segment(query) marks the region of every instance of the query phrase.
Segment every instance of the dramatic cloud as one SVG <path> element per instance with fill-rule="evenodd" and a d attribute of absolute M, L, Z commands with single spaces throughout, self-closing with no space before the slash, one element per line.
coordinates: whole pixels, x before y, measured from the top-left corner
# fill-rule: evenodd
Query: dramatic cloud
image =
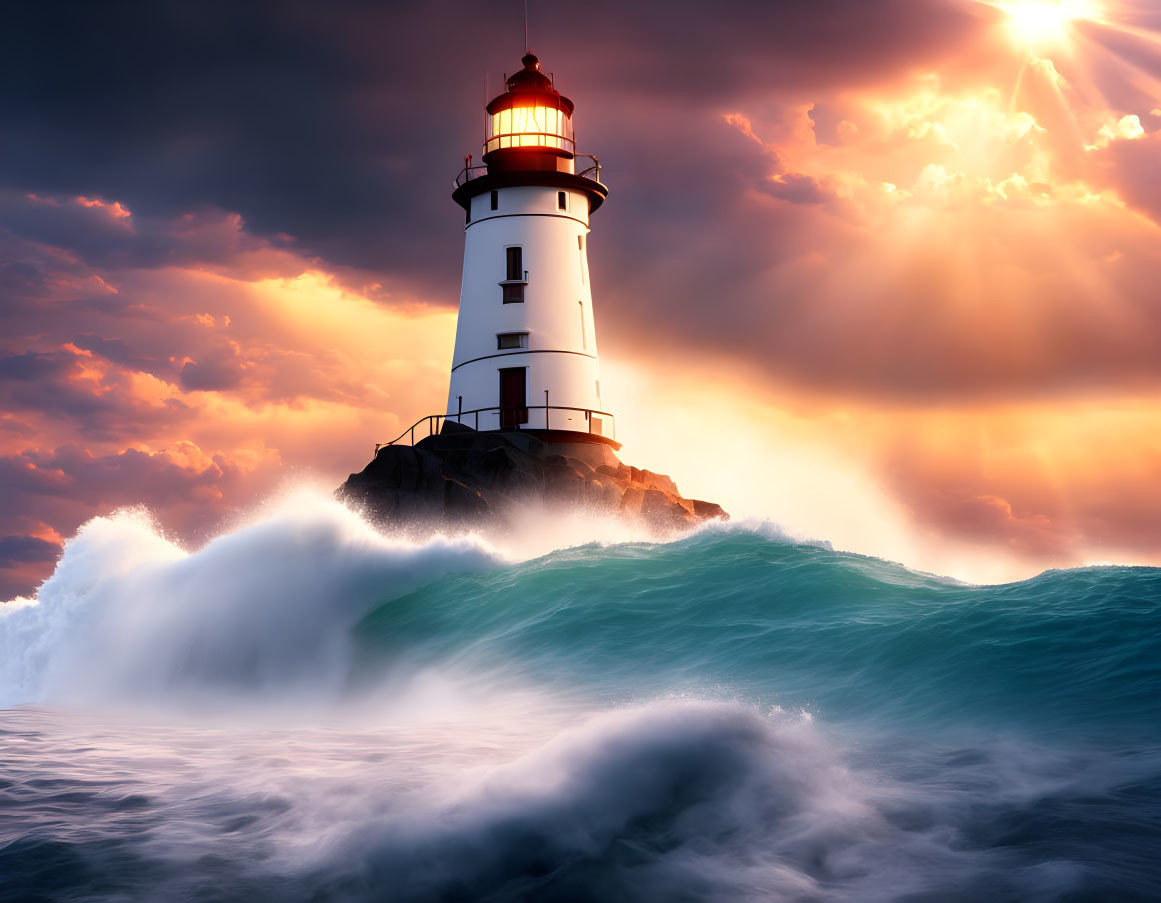
<path fill-rule="evenodd" d="M 138 255 L 132 239 L 94 251 L 90 228 L 74 229 L 78 208 L 96 208 L 89 198 L 29 199 L 41 218 L 35 240 L 10 228 L 0 241 L 12 254 L 11 264 L 37 276 L 10 283 L 5 298 L 6 331 L 0 339 L 0 483 L 6 503 L 0 518 L 7 553 L 0 562 L 0 596 L 26 593 L 53 563 L 49 554 L 86 519 L 118 507 L 146 505 L 173 536 L 189 542 L 201 541 L 291 477 L 303 479 L 318 471 L 329 482 L 367 457 L 371 443 L 392 438 L 405 426 L 401 418 L 441 404 L 454 318 L 413 300 L 397 299 L 397 312 L 345 286 L 353 271 L 323 272 L 311 261 L 245 233 L 237 217 L 187 215 L 147 224 L 156 255 Z M 191 246 L 184 240 L 206 221 L 227 224 L 228 240 Z M 74 247 L 48 245 L 54 215 Z M 135 214 L 119 204 L 117 217 L 140 229 Z M 370 285 L 367 293 L 381 299 L 380 285 Z"/>
<path fill-rule="evenodd" d="M 630 446 L 696 483 L 727 408 L 757 449 L 794 449 L 774 473 L 768 513 L 854 546 L 948 570 L 1002 548 L 1008 573 L 1117 556 L 1150 561 L 1160 510 L 1138 487 L 1158 481 L 1156 400 L 1161 393 L 1161 40 L 1161 15 L 1147 5 L 1110 0 L 1088 17 L 1028 24 L 999 4 L 962 0 L 824 0 L 811 4 L 601 3 L 583 8 L 532 4 L 531 39 L 562 89 L 576 101 L 580 149 L 598 153 L 612 193 L 589 242 L 602 349 L 614 372 L 636 387 L 641 367 L 664 375 L 649 392 L 624 389 L 618 427 Z M 0 31 L 4 140 L 0 142 L 0 480 L 10 501 L 0 513 L 0 595 L 26 592 L 76 525 L 99 510 L 149 504 L 176 535 L 194 543 L 287 477 L 335 481 L 416 417 L 442 408 L 462 250 L 462 217 L 447 195 L 464 153 L 479 154 L 480 107 L 521 54 L 520 8 L 436 3 L 18 3 Z M 706 492 L 745 509 L 747 491 L 705 475 Z M 845 513 L 856 508 L 896 526 L 850 528 Z M 812 462 L 844 472 L 845 505 Z M 680 420 L 681 450 L 650 438 L 671 435 Z"/>
<path fill-rule="evenodd" d="M 324 6 L 302 0 L 254 6 L 216 0 L 195 4 L 165 0 L 157 3 L 19 5 L 9 13 L 2 39 L 5 83 L 19 88 L 0 96 L 0 114 L 12 139 L 0 145 L 0 166 L 14 183 L 40 193 L 115 198 L 139 214 L 175 217 L 208 205 L 241 214 L 256 234 L 269 238 L 289 232 L 311 253 L 337 264 L 383 271 L 454 291 L 455 273 L 438 273 L 456 253 L 456 235 L 443 227 L 456 218 L 445 193 L 461 153 L 477 151 L 484 71 L 495 88 L 523 53 L 519 5 L 472 7 L 456 2 L 340 2 Z M 900 0 L 829 0 L 813 5 L 718 4 L 710 14 L 700 3 L 632 4 L 597 2 L 579 10 L 547 4 L 531 9 L 533 41 L 580 104 L 583 138 L 616 157 L 615 135 L 600 124 L 606 113 L 640 112 L 659 103 L 685 112 L 684 141 L 665 150 L 695 165 L 698 128 L 725 98 L 762 97 L 790 86 L 862 83 L 930 64 L 979 28 L 979 13 L 968 5 Z M 652 125 L 637 116 L 633 131 L 647 133 Z"/>

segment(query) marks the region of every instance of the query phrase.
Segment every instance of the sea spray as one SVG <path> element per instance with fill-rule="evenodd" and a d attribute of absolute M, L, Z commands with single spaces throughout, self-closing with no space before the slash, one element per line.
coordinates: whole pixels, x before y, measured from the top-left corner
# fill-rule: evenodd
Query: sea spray
<path fill-rule="evenodd" d="M 466 887 L 485 897 L 524 875 L 542 875 L 538 892 L 559 899 L 660 899 L 748 897 L 775 892 L 817 892 L 822 881 L 875 871 L 872 860 L 892 838 L 892 831 L 869 803 L 869 794 L 803 717 L 771 719 L 738 704 L 668 701 L 597 716 L 571 727 L 516 761 L 489 771 L 454 793 L 431 797 L 406 820 L 390 819 L 343 845 L 362 854 L 367 888 L 392 884 L 404 899 L 447 899 Z"/>
<path fill-rule="evenodd" d="M 0 679 L 11 702 L 41 702 L 0 715 L 0 806 L 12 815 L 0 829 L 0 898 L 160 899 L 643 900 L 1153 900 L 1161 896 L 1155 852 L 1161 844 L 1161 570 L 1093 567 L 1002 586 L 973 587 L 744 526 L 712 527 L 664 544 L 590 530 L 590 541 L 529 560 L 469 536 L 410 543 L 379 535 L 345 510 L 319 499 L 277 509 L 191 553 L 170 544 L 137 514 L 96 520 L 82 530 L 33 604 L 0 615 Z M 359 718 L 347 726 L 332 717 L 352 708 Z M 206 714 L 233 713 L 234 722 L 207 721 Z"/>
<path fill-rule="evenodd" d="M 436 537 L 421 544 L 383 537 L 343 505 L 311 495 L 296 495 L 263 517 L 188 554 L 163 538 L 142 512 L 123 512 L 89 521 L 69 543 L 55 572 L 39 589 L 35 605 L 21 606 L 0 619 L 0 697 L 10 703 L 46 700 L 60 702 L 195 699 L 214 693 L 225 697 L 268 696 L 273 704 L 286 697 L 333 699 L 349 678 L 351 628 L 368 610 L 445 573 L 494 568 L 497 555 L 478 539 Z"/>

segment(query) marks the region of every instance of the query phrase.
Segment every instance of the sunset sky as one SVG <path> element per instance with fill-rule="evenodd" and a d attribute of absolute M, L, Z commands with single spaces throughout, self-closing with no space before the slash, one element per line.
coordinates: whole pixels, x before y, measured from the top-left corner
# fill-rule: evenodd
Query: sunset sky
<path fill-rule="evenodd" d="M 971 581 L 1009 580 L 1057 567 L 1106 562 L 1161 564 L 1161 10 L 1145 0 L 817 0 L 811 3 L 531 3 L 531 45 L 575 104 L 578 149 L 599 155 L 610 201 L 594 216 L 589 248 L 606 405 L 616 413 L 623 460 L 673 475 L 684 494 L 720 502 L 738 518 L 768 518 L 792 533 Z M 292 484 L 332 487 L 368 462 L 374 445 L 444 405 L 461 266 L 463 216 L 449 194 L 465 153 L 480 154 L 484 103 L 524 52 L 520 2 L 184 2 L 9 4 L 0 38 L 0 599 L 31 593 L 81 522 L 123 506 L 145 504 L 172 536 L 193 547 Z"/>

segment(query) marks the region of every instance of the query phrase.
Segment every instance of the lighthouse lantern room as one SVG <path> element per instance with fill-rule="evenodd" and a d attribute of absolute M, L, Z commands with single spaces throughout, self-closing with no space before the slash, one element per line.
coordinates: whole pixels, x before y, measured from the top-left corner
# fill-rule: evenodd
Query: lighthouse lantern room
<path fill-rule="evenodd" d="M 506 79 L 506 91 L 489 102 L 486 109 L 482 166 L 472 166 L 470 155 L 455 182 L 453 197 L 465 211 L 465 248 L 459 312 L 446 419 L 479 430 L 529 431 L 547 441 L 599 443 L 617 448 L 612 415 L 602 410 L 598 358 L 587 255 L 590 216 L 607 197 L 596 157 L 576 154 L 573 127 L 574 102 L 559 93 L 534 54 L 527 53 L 520 71 Z M 586 165 L 577 173 L 578 159 Z"/>

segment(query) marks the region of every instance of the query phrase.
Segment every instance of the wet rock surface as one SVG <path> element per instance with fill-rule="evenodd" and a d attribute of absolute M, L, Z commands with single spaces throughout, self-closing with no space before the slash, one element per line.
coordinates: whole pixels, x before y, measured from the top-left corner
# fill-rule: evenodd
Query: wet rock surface
<path fill-rule="evenodd" d="M 683 498 L 670 477 L 622 464 L 609 446 L 588 443 L 544 442 L 527 432 L 480 432 L 451 423 L 439 434 L 412 445 L 383 446 L 364 470 L 350 476 L 335 494 L 340 500 L 364 512 L 374 523 L 403 527 L 474 527 L 502 521 L 519 506 L 537 502 L 565 505 L 638 520 L 663 533 L 713 519 L 728 519 L 729 515 L 716 503 Z"/>

